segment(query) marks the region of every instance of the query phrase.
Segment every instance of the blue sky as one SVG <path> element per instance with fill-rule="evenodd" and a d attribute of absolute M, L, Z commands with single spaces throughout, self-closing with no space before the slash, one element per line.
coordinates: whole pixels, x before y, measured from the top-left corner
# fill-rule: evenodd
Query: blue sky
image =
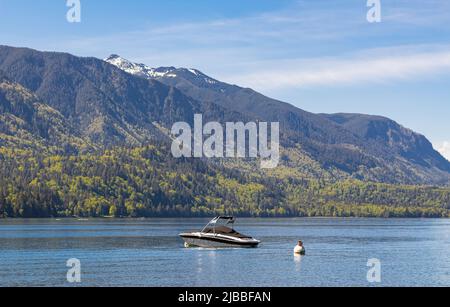
<path fill-rule="evenodd" d="M 127 1 L 81 0 L 82 22 L 74 25 L 66 21 L 66 0 L 0 0 L 0 44 L 31 47 L 42 50 L 66 51 L 78 55 L 103 58 L 112 53 L 117 53 L 131 60 L 154 66 L 174 66 L 196 68 L 217 79 L 253 88 L 269 96 L 289 102 L 311 112 L 356 112 L 388 116 L 405 126 L 426 135 L 450 160 L 450 0 L 381 0 L 382 23 L 367 23 L 367 0 L 229 0 L 225 1 L 205 0 Z"/>

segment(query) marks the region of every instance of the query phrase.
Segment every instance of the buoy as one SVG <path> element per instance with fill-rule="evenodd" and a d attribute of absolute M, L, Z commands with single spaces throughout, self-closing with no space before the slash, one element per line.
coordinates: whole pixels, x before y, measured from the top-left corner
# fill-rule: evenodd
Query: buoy
<path fill-rule="evenodd" d="M 300 255 L 304 255 L 306 254 L 306 250 L 303 245 L 303 242 L 301 241 L 299 241 L 297 246 L 294 249 L 294 253 Z"/>

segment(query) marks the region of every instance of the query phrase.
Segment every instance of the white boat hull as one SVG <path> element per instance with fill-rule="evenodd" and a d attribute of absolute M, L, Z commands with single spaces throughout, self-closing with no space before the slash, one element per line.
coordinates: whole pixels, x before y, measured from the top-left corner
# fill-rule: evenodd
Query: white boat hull
<path fill-rule="evenodd" d="M 260 242 L 254 239 L 238 239 L 225 236 L 218 235 L 214 236 L 209 236 L 190 234 L 181 234 L 181 236 L 185 242 L 185 247 L 192 247 L 215 248 L 254 248 L 258 246 Z"/>

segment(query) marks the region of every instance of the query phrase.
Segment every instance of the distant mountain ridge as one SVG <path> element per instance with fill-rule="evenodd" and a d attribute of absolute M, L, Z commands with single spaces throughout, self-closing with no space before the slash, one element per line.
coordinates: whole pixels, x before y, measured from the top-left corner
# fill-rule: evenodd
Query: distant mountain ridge
<path fill-rule="evenodd" d="M 42 52 L 30 49 L 0 46 L 0 69 L 9 82 L 19 85 L 63 119 L 68 135 L 100 147 L 125 146 L 138 146 L 151 143 L 155 140 L 169 141 L 167 131 L 175 122 L 184 121 L 191 123 L 195 113 L 202 113 L 207 121 L 256 121 L 281 122 L 282 163 L 281 168 L 284 172 L 295 172 L 306 178 L 330 180 L 353 179 L 390 183 L 421 184 L 448 184 L 450 180 L 450 163 L 434 150 L 426 138 L 407 129 L 390 120 L 363 115 L 327 115 L 310 113 L 283 102 L 272 99 L 250 89 L 224 83 L 208 76 L 197 70 L 171 67 L 151 68 L 143 64 L 135 64 L 116 55 L 111 56 L 104 61 L 94 58 L 81 58 L 66 53 Z M 44 133 L 37 135 L 45 140 L 52 138 Z M 239 170 L 253 168 L 249 165 Z M 25 122 L 34 120 L 26 117 Z M 54 139 L 53 143 L 62 143 Z M 6 109 L 0 114 L 7 114 Z"/>
<path fill-rule="evenodd" d="M 220 82 L 211 78 L 199 71 L 195 69 L 191 69 L 170 67 L 166 67 L 152 68 L 144 64 L 134 63 L 118 55 L 114 54 L 105 59 L 105 61 L 131 74 L 143 77 L 150 78 L 174 78 L 180 75 L 190 75 L 190 77 L 199 79 L 203 82 L 210 84 L 217 84 Z"/>
<path fill-rule="evenodd" d="M 394 121 L 385 117 L 360 114 L 349 114 L 342 113 L 338 114 L 321 114 L 325 117 L 339 124 L 368 141 L 374 140 L 391 148 L 397 152 L 406 159 L 410 159 L 421 165 L 432 165 L 444 170 L 450 171 L 448 162 L 440 153 L 433 149 L 433 145 L 426 137 L 400 125 Z"/>
<path fill-rule="evenodd" d="M 212 78 L 197 70 L 171 67 L 151 68 L 144 64 L 135 64 L 117 55 L 113 55 L 104 60 L 130 73 L 149 79 L 154 79 L 166 84 L 177 88 L 188 96 L 198 100 L 209 101 L 229 109 L 270 121 L 280 121 L 287 139 L 296 143 L 301 143 L 308 153 L 314 157 L 319 159 L 324 166 L 335 165 L 348 171 L 356 173 L 356 169 L 348 166 L 347 162 L 340 159 L 343 155 L 347 155 L 351 159 L 355 159 L 375 169 L 380 167 L 379 158 L 383 158 L 389 173 L 395 173 L 389 164 L 394 163 L 408 176 L 415 177 L 420 181 L 425 177 L 435 177 L 430 182 L 444 182 L 449 181 L 450 163 L 435 150 L 430 142 L 423 136 L 408 129 L 389 119 L 383 117 L 360 114 L 312 114 L 285 103 L 264 96 L 250 89 L 228 84 Z M 340 157 L 333 157 L 334 161 L 330 161 L 329 157 L 321 157 L 323 152 L 336 152 Z M 369 151 L 370 155 L 365 155 L 358 150 L 348 150 L 349 146 L 355 146 L 360 149 L 365 149 Z M 409 162 L 417 165 L 417 169 L 407 170 Z M 377 173 L 370 179 L 379 180 Z"/>

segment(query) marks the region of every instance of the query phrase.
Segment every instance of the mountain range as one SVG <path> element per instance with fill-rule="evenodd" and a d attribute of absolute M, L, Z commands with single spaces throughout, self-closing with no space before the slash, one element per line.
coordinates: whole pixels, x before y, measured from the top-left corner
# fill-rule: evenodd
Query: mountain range
<path fill-rule="evenodd" d="M 282 168 L 298 173 L 304 178 L 321 179 L 333 181 L 352 178 L 367 181 L 398 184 L 417 184 L 448 185 L 450 181 L 450 163 L 438 153 L 424 136 L 414 132 L 387 118 L 360 114 L 314 114 L 300 109 L 290 104 L 267 97 L 251 89 L 228 84 L 214 79 L 195 69 L 169 67 L 151 68 L 143 64 L 136 64 L 117 55 L 112 55 L 104 60 L 74 56 L 66 53 L 42 52 L 26 48 L 0 46 L 0 70 L 1 82 L 0 102 L 2 143 L 15 138 L 15 143 L 19 144 L 22 138 L 28 144 L 45 143 L 71 151 L 120 146 L 136 146 L 150 144 L 153 140 L 170 141 L 167 133 L 174 122 L 183 121 L 192 123 L 195 113 L 202 113 L 206 121 L 214 120 L 221 122 L 255 121 L 280 122 L 282 154 Z"/>
<path fill-rule="evenodd" d="M 251 89 L 228 84 L 214 79 L 195 69 L 168 67 L 152 68 L 144 64 L 133 63 L 117 55 L 112 55 L 104 60 L 133 75 L 160 82 L 176 88 L 193 99 L 218 105 L 225 109 L 235 111 L 250 118 L 272 122 L 277 120 L 281 125 L 283 145 L 288 148 L 296 148 L 298 152 L 319 163 L 322 169 L 332 177 L 349 176 L 359 179 L 393 183 L 426 184 L 445 184 L 449 182 L 450 163 L 438 153 L 424 136 L 414 132 L 387 118 L 360 114 L 313 114 L 286 103 L 267 97 Z M 294 164 L 294 168 L 299 166 Z"/>

